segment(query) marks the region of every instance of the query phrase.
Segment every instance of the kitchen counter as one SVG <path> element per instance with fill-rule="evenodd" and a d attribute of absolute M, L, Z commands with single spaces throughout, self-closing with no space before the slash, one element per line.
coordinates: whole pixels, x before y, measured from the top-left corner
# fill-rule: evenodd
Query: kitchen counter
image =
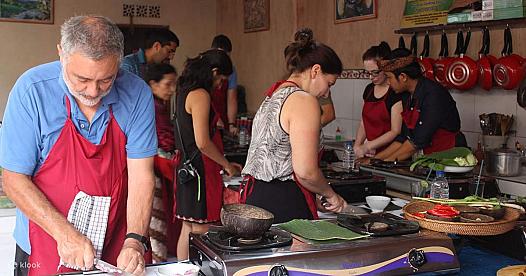
<path fill-rule="evenodd" d="M 501 192 L 506 194 L 519 196 L 526 197 L 526 171 L 525 167 L 522 167 L 521 174 L 518 176 L 511 177 L 507 177 L 495 176 L 498 182 L 499 188 Z"/>

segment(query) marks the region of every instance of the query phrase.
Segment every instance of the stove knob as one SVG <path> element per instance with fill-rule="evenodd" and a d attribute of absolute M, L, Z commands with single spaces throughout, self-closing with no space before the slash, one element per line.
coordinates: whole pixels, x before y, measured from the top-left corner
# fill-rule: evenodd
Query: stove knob
<path fill-rule="evenodd" d="M 268 276 L 289 276 L 288 271 L 285 267 L 285 266 L 280 264 L 276 264 L 271 267 L 268 273 Z"/>
<path fill-rule="evenodd" d="M 409 251 L 407 259 L 409 264 L 413 269 L 416 273 L 416 271 L 427 262 L 424 251 L 413 248 Z"/>

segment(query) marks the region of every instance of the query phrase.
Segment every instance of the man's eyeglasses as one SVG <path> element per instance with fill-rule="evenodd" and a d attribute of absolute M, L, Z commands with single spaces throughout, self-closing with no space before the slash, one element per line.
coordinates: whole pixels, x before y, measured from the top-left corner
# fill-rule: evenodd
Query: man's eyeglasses
<path fill-rule="evenodd" d="M 366 73 L 373 77 L 376 77 L 383 71 L 379 70 L 373 70 L 369 71 L 365 70 L 365 74 Z"/>

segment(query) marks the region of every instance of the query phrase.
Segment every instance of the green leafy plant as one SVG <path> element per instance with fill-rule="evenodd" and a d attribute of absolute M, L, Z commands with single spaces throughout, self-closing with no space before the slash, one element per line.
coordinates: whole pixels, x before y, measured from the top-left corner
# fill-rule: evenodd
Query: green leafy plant
<path fill-rule="evenodd" d="M 470 149 L 463 147 L 455 147 L 445 151 L 437 152 L 419 157 L 411 164 L 410 169 L 412 171 L 418 166 L 428 167 L 433 170 L 444 170 L 444 166 L 475 166 L 477 163 L 477 159 L 473 154 Z"/>

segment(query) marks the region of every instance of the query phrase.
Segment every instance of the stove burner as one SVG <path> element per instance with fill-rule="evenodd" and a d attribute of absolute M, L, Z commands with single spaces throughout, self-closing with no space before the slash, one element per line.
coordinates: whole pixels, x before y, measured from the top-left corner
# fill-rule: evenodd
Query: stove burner
<path fill-rule="evenodd" d="M 234 234 L 227 232 L 220 226 L 212 226 L 207 233 L 203 235 L 213 245 L 219 249 L 224 251 L 235 252 L 250 250 L 255 250 L 267 248 L 280 247 L 292 244 L 292 236 L 288 232 L 276 227 L 271 227 L 268 231 L 263 234 L 263 236 L 254 240 L 240 238 Z"/>
<path fill-rule="evenodd" d="M 258 237 L 253 239 L 248 239 L 239 237 L 237 240 L 240 244 L 251 245 L 259 243 L 262 239 L 262 237 Z"/>

